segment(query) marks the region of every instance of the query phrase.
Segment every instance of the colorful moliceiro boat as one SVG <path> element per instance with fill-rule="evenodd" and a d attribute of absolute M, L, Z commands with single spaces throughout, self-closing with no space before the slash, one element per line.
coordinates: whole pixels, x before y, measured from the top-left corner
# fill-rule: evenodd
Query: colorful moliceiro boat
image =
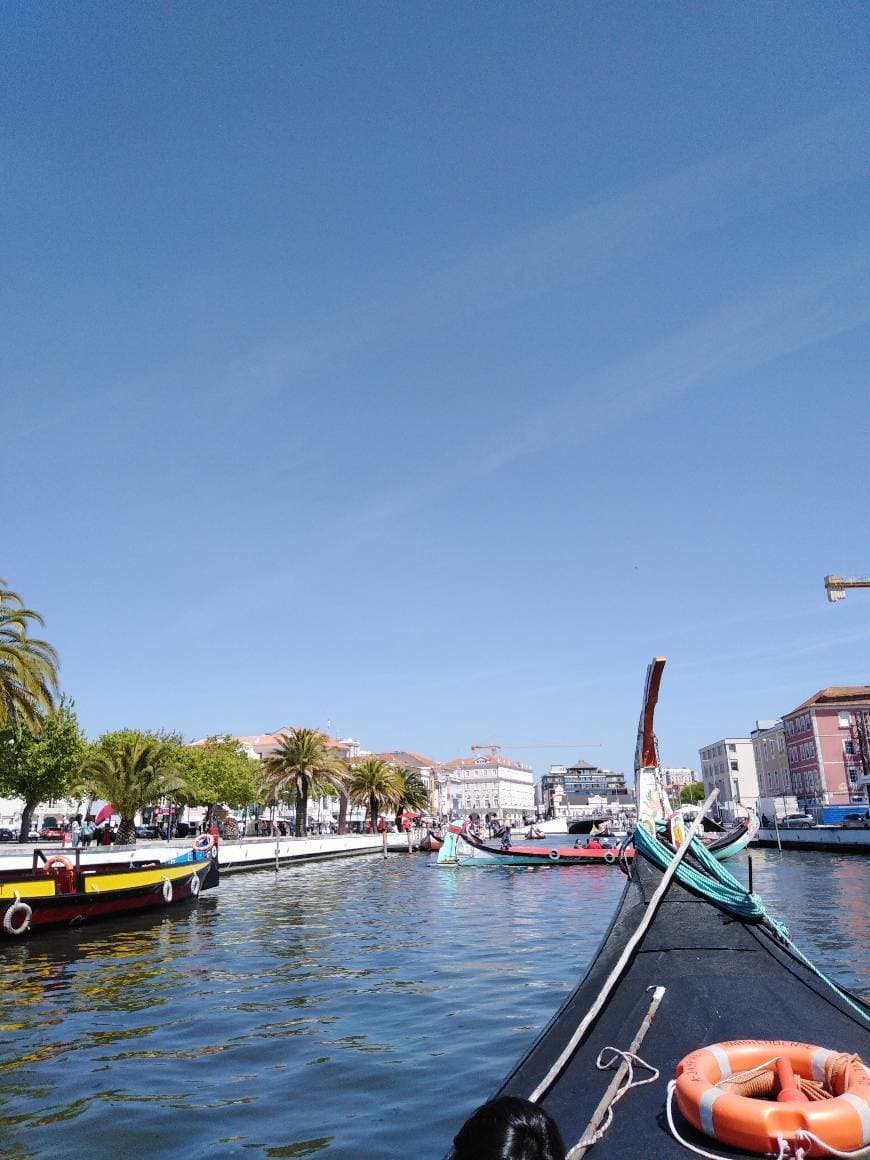
<path fill-rule="evenodd" d="M 161 908 L 196 899 L 202 890 L 217 887 L 219 880 L 217 849 L 208 835 L 201 835 L 193 849 L 168 862 L 151 859 L 133 860 L 127 865 L 110 862 L 82 862 L 80 848 L 70 852 L 74 857 L 59 854 L 47 855 L 40 849 L 34 850 L 32 868 L 26 869 L 0 871 L 0 937 L 17 937 L 43 928 L 79 925 L 83 923 L 156 908 Z"/>
<path fill-rule="evenodd" d="M 443 844 L 438 854 L 438 863 L 442 865 L 469 866 L 521 866 L 614 865 L 625 858 L 633 858 L 634 849 L 621 852 L 619 847 L 596 846 L 593 838 L 591 847 L 584 844 L 568 845 L 495 844 L 486 844 L 462 826 L 451 824 L 445 829 Z"/>

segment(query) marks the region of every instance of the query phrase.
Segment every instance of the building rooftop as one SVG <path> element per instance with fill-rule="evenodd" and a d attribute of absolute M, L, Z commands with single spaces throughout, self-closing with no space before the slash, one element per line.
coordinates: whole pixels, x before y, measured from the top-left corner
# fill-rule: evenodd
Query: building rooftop
<path fill-rule="evenodd" d="M 861 686 L 834 686 L 824 688 L 802 703 L 787 716 L 791 715 L 816 706 L 824 706 L 841 704 L 853 707 L 870 707 L 870 686 L 865 685 Z"/>
<path fill-rule="evenodd" d="M 487 766 L 497 766 L 516 769 L 531 772 L 531 768 L 522 763 L 498 754 L 489 753 L 478 757 L 457 758 L 445 763 L 443 768 L 447 769 L 480 767 Z"/>
<path fill-rule="evenodd" d="M 414 769 L 432 769 L 438 767 L 438 763 L 432 759 L 411 751 L 389 751 L 377 754 L 376 756 L 393 764 Z"/>

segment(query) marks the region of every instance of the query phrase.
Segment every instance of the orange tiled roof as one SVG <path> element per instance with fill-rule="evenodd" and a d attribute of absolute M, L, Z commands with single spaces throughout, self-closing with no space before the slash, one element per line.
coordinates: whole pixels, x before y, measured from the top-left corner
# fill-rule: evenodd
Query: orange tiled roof
<path fill-rule="evenodd" d="M 815 694 L 785 716 L 789 716 L 815 706 L 832 705 L 840 704 L 858 706 L 870 706 L 870 686 L 838 686 L 826 687 Z"/>
<path fill-rule="evenodd" d="M 482 762 L 480 758 L 471 757 L 454 759 L 444 764 L 443 768 L 447 769 L 460 768 L 472 768 L 495 764 L 502 766 L 526 770 L 530 768 L 517 761 L 495 754 L 485 754 Z"/>

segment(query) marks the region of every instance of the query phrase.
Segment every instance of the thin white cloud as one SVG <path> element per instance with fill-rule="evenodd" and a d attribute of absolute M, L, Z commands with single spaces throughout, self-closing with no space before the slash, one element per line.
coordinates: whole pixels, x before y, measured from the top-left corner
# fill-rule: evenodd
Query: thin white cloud
<path fill-rule="evenodd" d="M 649 413 L 679 397 L 755 369 L 870 322 L 870 260 L 864 255 L 852 255 L 826 266 L 777 279 L 707 313 L 664 340 L 591 381 L 581 383 L 568 399 L 539 409 L 484 439 L 453 449 L 425 465 L 418 483 L 403 477 L 401 493 L 354 513 L 344 529 L 356 542 L 364 542 L 374 532 L 412 510 L 522 460 L 597 438 Z"/>
<path fill-rule="evenodd" d="M 438 327 L 454 320 L 503 309 L 558 288 L 591 282 L 618 267 L 628 265 L 670 243 L 674 236 L 685 236 L 870 173 L 870 99 L 862 99 L 676 171 L 515 238 L 476 253 L 405 287 L 393 299 L 373 304 L 351 306 L 328 317 L 291 325 L 254 348 L 231 370 L 229 389 L 246 403 L 281 391 L 300 374 L 396 334 Z"/>

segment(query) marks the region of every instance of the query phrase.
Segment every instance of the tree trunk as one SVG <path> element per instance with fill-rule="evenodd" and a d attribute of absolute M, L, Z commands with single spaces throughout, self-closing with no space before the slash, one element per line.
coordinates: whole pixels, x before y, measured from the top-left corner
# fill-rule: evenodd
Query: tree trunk
<path fill-rule="evenodd" d="M 339 796 L 338 834 L 346 834 L 348 830 L 347 814 L 348 814 L 349 799 L 346 791 L 341 790 Z"/>
<path fill-rule="evenodd" d="M 19 843 L 27 843 L 32 818 L 38 801 L 26 802 L 22 813 L 19 837 Z"/>
<path fill-rule="evenodd" d="M 374 834 L 377 830 L 379 806 L 377 797 L 372 793 L 370 796 L 370 808 L 372 832 Z"/>
<path fill-rule="evenodd" d="M 307 810 L 307 796 L 302 788 L 297 788 L 295 808 L 295 833 L 296 837 L 305 837 L 305 822 Z"/>
<path fill-rule="evenodd" d="M 136 845 L 136 838 L 135 827 L 133 818 L 122 818 L 115 838 L 115 844 L 122 845 L 131 844 Z"/>

